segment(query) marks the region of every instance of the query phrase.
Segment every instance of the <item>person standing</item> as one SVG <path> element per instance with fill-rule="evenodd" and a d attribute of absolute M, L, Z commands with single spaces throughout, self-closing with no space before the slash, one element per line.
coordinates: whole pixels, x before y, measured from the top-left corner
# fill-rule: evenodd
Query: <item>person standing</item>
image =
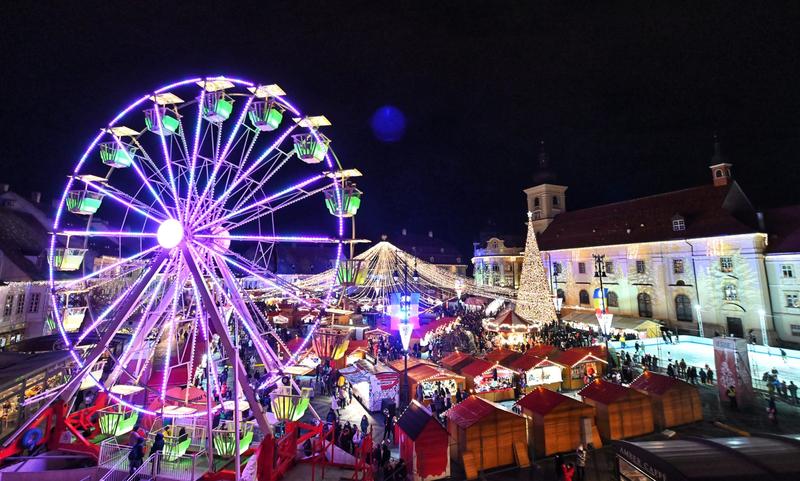
<path fill-rule="evenodd" d="M 587 461 L 587 453 L 583 445 L 581 443 L 576 450 L 576 460 L 575 481 L 584 481 L 586 461 Z"/>
<path fill-rule="evenodd" d="M 798 403 L 797 390 L 798 389 L 797 385 L 795 385 L 793 381 L 790 381 L 787 387 L 787 389 L 791 396 L 792 401 L 793 405 Z"/>
<path fill-rule="evenodd" d="M 563 465 L 562 469 L 563 473 L 563 477 L 564 481 L 573 481 L 573 480 L 575 473 L 575 468 L 573 464 L 569 463 Z"/>
<path fill-rule="evenodd" d="M 706 372 L 709 385 L 714 383 L 714 372 L 707 364 L 706 366 Z"/>
<path fill-rule="evenodd" d="M 130 451 L 128 455 L 129 465 L 129 474 L 132 475 L 142 465 L 144 456 L 144 439 L 140 437 L 136 439 L 136 443 L 132 446 Z"/>
<path fill-rule="evenodd" d="M 776 425 L 778 424 L 777 413 L 777 409 L 774 397 L 770 397 L 768 404 L 767 411 L 769 420 L 772 424 Z"/>
<path fill-rule="evenodd" d="M 366 415 L 363 415 L 360 424 L 361 431 L 362 435 L 366 436 L 368 434 L 370 425 Z"/>
<path fill-rule="evenodd" d="M 563 469 L 564 467 L 563 456 L 559 453 L 554 456 L 554 468 L 557 481 L 563 479 L 564 473 Z"/>
<path fill-rule="evenodd" d="M 331 410 L 338 418 L 339 412 L 339 404 L 337 398 L 337 394 L 338 393 L 334 392 L 331 397 Z"/>
<path fill-rule="evenodd" d="M 154 440 L 153 444 L 150 450 L 150 456 L 157 453 L 158 455 L 155 465 L 153 467 L 153 474 L 154 476 L 159 474 L 160 468 L 161 454 L 164 448 L 164 437 L 162 433 L 157 433 Z"/>
<path fill-rule="evenodd" d="M 736 390 L 734 386 L 730 385 L 727 390 L 726 392 L 726 396 L 728 397 L 731 409 L 736 410 L 738 409 L 738 406 L 736 396 Z"/>

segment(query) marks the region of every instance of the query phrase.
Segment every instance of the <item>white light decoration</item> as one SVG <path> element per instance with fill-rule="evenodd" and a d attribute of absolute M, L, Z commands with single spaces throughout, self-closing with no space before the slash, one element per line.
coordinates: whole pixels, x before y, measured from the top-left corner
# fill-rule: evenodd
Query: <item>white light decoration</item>
<path fill-rule="evenodd" d="M 157 240 L 160 246 L 166 249 L 171 249 L 177 246 L 183 240 L 184 232 L 182 225 L 178 220 L 170 218 L 161 223 L 157 230 Z"/>
<path fill-rule="evenodd" d="M 766 314 L 764 309 L 759 309 L 758 311 L 760 323 L 760 326 L 762 334 L 762 342 L 764 346 L 769 346 L 768 339 L 768 335 L 766 325 Z"/>
<path fill-rule="evenodd" d="M 558 314 L 561 310 L 563 302 L 563 298 L 554 295 L 553 300 L 554 308 Z"/>
<path fill-rule="evenodd" d="M 398 325 L 398 329 L 403 347 L 405 351 L 408 351 L 413 330 L 413 325 L 409 323 L 405 322 Z"/>
<path fill-rule="evenodd" d="M 701 308 L 700 304 L 695 304 L 696 317 L 697 317 L 698 322 L 699 336 L 704 339 L 704 332 L 702 316 Z"/>
<path fill-rule="evenodd" d="M 613 318 L 613 314 L 607 313 L 597 312 L 596 315 L 601 332 L 606 335 L 610 334 Z"/>
<path fill-rule="evenodd" d="M 532 213 L 528 212 L 528 229 L 521 276 L 516 311 L 525 320 L 539 322 L 549 322 L 557 320 L 554 304 L 550 299 L 550 292 L 533 226 Z"/>

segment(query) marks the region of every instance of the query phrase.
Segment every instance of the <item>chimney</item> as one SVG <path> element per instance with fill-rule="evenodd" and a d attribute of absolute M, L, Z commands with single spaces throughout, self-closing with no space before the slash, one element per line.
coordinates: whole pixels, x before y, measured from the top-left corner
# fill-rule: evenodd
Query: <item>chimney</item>
<path fill-rule="evenodd" d="M 428 236 L 429 238 L 433 238 L 434 237 L 433 232 L 434 231 L 428 231 Z"/>
<path fill-rule="evenodd" d="M 30 199 L 32 203 L 39 204 L 41 201 L 41 192 L 36 191 L 32 191 L 30 194 Z"/>

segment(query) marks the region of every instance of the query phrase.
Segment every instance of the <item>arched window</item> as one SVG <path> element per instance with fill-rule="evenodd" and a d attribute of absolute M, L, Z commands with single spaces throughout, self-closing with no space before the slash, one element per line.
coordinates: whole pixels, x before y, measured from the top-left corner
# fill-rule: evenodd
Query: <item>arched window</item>
<path fill-rule="evenodd" d="M 619 307 L 618 296 L 615 292 L 611 291 L 609 291 L 607 295 L 607 300 L 609 308 L 610 307 Z"/>
<path fill-rule="evenodd" d="M 535 199 L 534 197 L 534 207 L 539 207 L 540 205 L 540 200 L 537 196 Z"/>
<path fill-rule="evenodd" d="M 689 297 L 685 295 L 681 294 L 675 297 L 676 318 L 680 321 L 691 322 L 693 319 L 691 301 Z"/>
<path fill-rule="evenodd" d="M 553 271 L 554 275 L 560 275 L 562 272 L 562 268 L 561 263 L 557 262 L 554 262 L 553 265 Z"/>
<path fill-rule="evenodd" d="M 552 205 L 555 206 L 559 206 L 559 197 L 557 196 L 553 196 L 552 199 Z"/>
<path fill-rule="evenodd" d="M 715 172 L 715 174 L 717 178 L 721 178 L 723 175 L 723 171 L 721 169 L 717 169 Z"/>
<path fill-rule="evenodd" d="M 590 302 L 589 293 L 585 290 L 581 290 L 579 293 L 579 303 L 583 305 L 588 305 Z"/>
<path fill-rule="evenodd" d="M 649 318 L 653 316 L 652 305 L 652 301 L 650 295 L 646 293 L 641 293 L 637 295 L 638 309 L 640 317 Z"/>
<path fill-rule="evenodd" d="M 557 289 L 557 297 L 561 298 L 562 300 L 562 304 L 566 304 L 566 302 L 565 293 L 563 289 Z"/>

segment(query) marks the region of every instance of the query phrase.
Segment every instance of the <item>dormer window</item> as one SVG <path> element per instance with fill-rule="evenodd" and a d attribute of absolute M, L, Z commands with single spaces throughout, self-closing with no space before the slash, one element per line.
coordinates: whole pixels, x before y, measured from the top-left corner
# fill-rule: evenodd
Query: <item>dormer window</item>
<path fill-rule="evenodd" d="M 685 231 L 686 227 L 684 217 L 678 214 L 672 217 L 672 230 L 676 232 Z"/>

